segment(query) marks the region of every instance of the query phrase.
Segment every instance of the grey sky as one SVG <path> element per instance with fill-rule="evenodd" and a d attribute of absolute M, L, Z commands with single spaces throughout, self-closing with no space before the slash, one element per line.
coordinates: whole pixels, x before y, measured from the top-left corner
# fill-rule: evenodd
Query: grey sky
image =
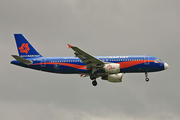
<path fill-rule="evenodd" d="M 50 0 L 15 0 L 0 0 L 0 53 L 1 57 L 0 82 L 0 120 L 31 120 L 48 119 L 57 120 L 61 119 L 68 120 L 85 120 L 89 119 L 98 120 L 117 120 L 121 119 L 130 120 L 153 120 L 175 120 L 180 119 L 179 110 L 180 112 L 180 90 L 179 69 L 180 33 L 180 6 L 179 8 L 180 1 L 176 0 L 116 0 L 112 1 L 106 0 Z M 47 73 L 23 68 L 16 66 L 10 64 L 12 54 L 18 54 L 13 34 L 15 33 L 22 33 L 38 51 L 40 53 L 45 56 L 74 56 L 73 51 L 68 48 L 67 44 L 75 45 L 89 53 L 96 56 L 101 55 L 140 55 L 145 54 L 158 57 L 169 64 L 170 67 L 165 71 L 149 74 L 150 82 L 146 83 L 144 74 L 125 74 L 122 83 L 111 83 L 98 79 L 98 87 L 92 87 L 90 78 L 82 78 L 77 75 L 66 75 Z"/>

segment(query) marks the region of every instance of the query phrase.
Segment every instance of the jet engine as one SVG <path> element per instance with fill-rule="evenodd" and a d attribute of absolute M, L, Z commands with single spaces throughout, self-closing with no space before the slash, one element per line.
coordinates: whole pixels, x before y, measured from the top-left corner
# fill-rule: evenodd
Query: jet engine
<path fill-rule="evenodd" d="M 122 82 L 123 74 L 121 73 L 117 73 L 119 74 L 113 74 L 107 75 L 102 77 L 103 80 L 108 80 L 110 82 L 116 82 L 114 83 L 118 82 Z"/>
<path fill-rule="evenodd" d="M 115 63 L 111 63 L 109 64 L 105 64 L 103 68 L 104 68 L 105 72 L 110 73 L 119 73 L 120 71 L 120 64 Z"/>

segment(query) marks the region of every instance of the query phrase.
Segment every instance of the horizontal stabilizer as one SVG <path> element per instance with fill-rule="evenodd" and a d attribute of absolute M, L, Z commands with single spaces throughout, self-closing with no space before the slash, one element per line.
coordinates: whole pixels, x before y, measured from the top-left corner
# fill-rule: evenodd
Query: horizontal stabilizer
<path fill-rule="evenodd" d="M 12 55 L 12 57 L 14 57 L 18 62 L 23 63 L 29 65 L 33 63 L 33 62 L 24 58 L 20 57 L 16 55 Z"/>

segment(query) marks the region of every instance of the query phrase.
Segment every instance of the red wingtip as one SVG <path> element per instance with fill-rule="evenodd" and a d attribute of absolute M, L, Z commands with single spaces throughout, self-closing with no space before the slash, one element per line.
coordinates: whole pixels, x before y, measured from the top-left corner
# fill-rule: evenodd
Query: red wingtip
<path fill-rule="evenodd" d="M 73 47 L 69 44 L 67 44 L 69 48 Z"/>

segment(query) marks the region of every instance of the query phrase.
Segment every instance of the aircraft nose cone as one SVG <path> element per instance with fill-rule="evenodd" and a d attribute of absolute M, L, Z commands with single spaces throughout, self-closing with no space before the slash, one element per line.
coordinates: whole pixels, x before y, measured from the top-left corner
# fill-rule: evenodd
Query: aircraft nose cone
<path fill-rule="evenodd" d="M 167 69 L 169 66 L 167 63 L 164 63 L 164 69 Z"/>

